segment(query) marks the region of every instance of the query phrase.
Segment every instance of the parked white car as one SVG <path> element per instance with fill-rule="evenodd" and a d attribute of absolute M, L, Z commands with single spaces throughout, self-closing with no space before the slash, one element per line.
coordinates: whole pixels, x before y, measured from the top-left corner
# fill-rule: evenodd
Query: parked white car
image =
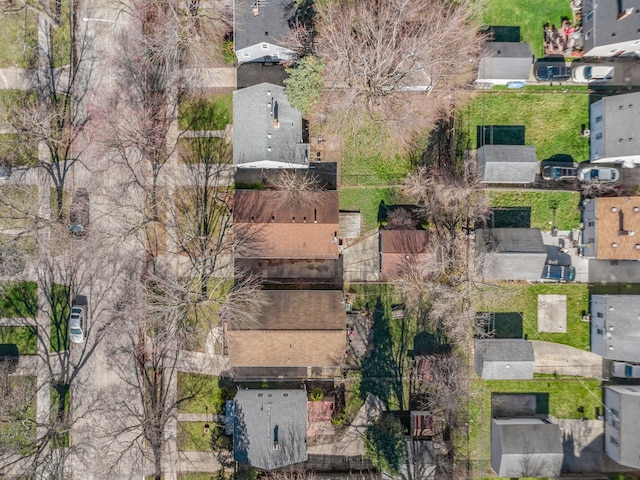
<path fill-rule="evenodd" d="M 85 313 L 85 308 L 78 306 L 73 306 L 71 309 L 70 320 L 69 324 L 70 330 L 70 341 L 73 343 L 84 343 Z"/>
<path fill-rule="evenodd" d="M 620 178 L 620 172 L 618 169 L 610 167 L 604 167 L 592 166 L 578 170 L 578 180 L 582 182 L 605 183 L 612 183 L 617 182 Z"/>
<path fill-rule="evenodd" d="M 572 78 L 575 83 L 601 83 L 606 82 L 612 79 L 614 75 L 614 67 L 603 65 L 584 65 L 573 68 L 572 72 Z"/>
<path fill-rule="evenodd" d="M 614 361 L 611 365 L 611 374 L 613 377 L 626 378 L 640 378 L 640 365 L 631 364 L 624 362 L 618 362 Z"/>

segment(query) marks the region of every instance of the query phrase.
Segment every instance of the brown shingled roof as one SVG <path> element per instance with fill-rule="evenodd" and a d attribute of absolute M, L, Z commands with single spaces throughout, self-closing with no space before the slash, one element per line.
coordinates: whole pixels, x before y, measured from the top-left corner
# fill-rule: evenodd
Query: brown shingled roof
<path fill-rule="evenodd" d="M 595 199 L 596 205 L 596 257 L 600 259 L 639 260 L 640 256 L 640 243 L 640 195 L 631 197 L 602 197 Z"/>
<path fill-rule="evenodd" d="M 234 225 L 240 228 L 248 228 L 256 231 L 255 240 L 237 251 L 240 258 L 337 258 L 339 254 L 338 249 L 338 234 L 339 222 L 338 193 L 334 191 L 317 192 L 318 201 L 311 207 L 282 207 L 279 203 L 279 191 L 240 190 L 236 192 L 234 203 Z"/>
<path fill-rule="evenodd" d="M 406 267 L 414 263 L 418 262 L 428 254 L 429 242 L 429 232 L 425 230 L 380 230 L 380 237 L 381 263 L 381 273 L 388 278 L 396 277 L 400 275 Z"/>

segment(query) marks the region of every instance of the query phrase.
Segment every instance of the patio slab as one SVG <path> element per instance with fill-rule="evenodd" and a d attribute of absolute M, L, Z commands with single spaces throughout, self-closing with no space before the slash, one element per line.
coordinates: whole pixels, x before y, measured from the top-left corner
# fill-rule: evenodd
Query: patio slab
<path fill-rule="evenodd" d="M 538 295 L 538 332 L 561 333 L 566 333 L 567 306 L 566 295 L 559 295 L 548 294 L 544 295 Z"/>

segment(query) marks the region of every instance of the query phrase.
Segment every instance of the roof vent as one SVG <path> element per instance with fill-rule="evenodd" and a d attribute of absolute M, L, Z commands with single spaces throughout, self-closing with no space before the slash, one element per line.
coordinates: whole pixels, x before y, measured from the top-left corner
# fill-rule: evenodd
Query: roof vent
<path fill-rule="evenodd" d="M 611 210 L 611 212 L 615 213 L 616 212 L 619 210 L 615 207 L 612 207 Z"/>
<path fill-rule="evenodd" d="M 614 242 L 611 244 L 612 248 L 616 248 L 618 247 L 618 243 Z"/>
<path fill-rule="evenodd" d="M 634 212 L 637 213 L 640 211 L 640 207 L 636 206 L 634 206 L 633 209 Z"/>
<path fill-rule="evenodd" d="M 635 248 L 636 250 L 640 250 L 640 244 L 635 244 Z"/>

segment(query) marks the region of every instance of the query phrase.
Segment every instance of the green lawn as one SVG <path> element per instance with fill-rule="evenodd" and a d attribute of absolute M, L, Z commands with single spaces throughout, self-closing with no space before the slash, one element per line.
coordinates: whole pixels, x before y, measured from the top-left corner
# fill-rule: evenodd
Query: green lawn
<path fill-rule="evenodd" d="M 28 326 L 0 326 L 0 343 L 5 344 L 16 344 L 20 355 L 33 355 L 37 354 L 37 341 L 36 328 Z"/>
<path fill-rule="evenodd" d="M 542 161 L 556 155 L 570 155 L 574 161 L 583 161 L 589 158 L 589 139 L 582 136 L 582 128 L 589 125 L 589 97 L 586 93 L 553 93 L 530 91 L 517 92 L 504 90 L 478 93 L 457 110 L 458 114 L 462 116 L 462 128 L 472 141 L 472 146 L 476 145 L 476 127 L 482 125 L 525 125 L 525 144 L 535 146 L 537 158 Z"/>
<path fill-rule="evenodd" d="M 475 463 L 476 475 L 480 477 L 489 473 L 490 463 L 490 440 L 491 392 L 518 393 L 548 393 L 548 415 L 562 419 L 578 419 L 584 417 L 595 420 L 595 407 L 601 407 L 601 382 L 597 380 L 568 377 L 537 376 L 532 380 L 484 381 L 477 379 L 472 382 L 473 394 L 469 407 L 470 420 L 469 425 L 469 437 L 471 457 Z M 581 405 L 584 409 L 584 413 L 579 413 L 577 409 Z"/>
<path fill-rule="evenodd" d="M 224 413 L 225 400 L 231 399 L 235 396 L 236 390 L 231 380 L 219 377 L 182 372 L 178 372 L 178 399 L 186 399 L 178 405 L 178 409 L 180 413 L 203 413 L 220 414 Z"/>
<path fill-rule="evenodd" d="M 180 106 L 179 123 L 181 129 L 190 130 L 224 130 L 227 124 L 231 124 L 233 121 L 232 115 L 233 111 L 233 96 L 230 94 L 217 94 L 206 97 L 192 97 L 182 102 Z"/>
<path fill-rule="evenodd" d="M 51 352 L 55 352 L 64 351 L 69 349 L 69 332 L 68 327 L 70 311 L 70 289 L 66 286 L 57 284 L 53 284 L 52 292 L 49 293 L 49 302 L 50 310 L 53 312 L 50 319 L 50 348 Z"/>
<path fill-rule="evenodd" d="M 379 132 L 372 128 L 364 128 L 358 132 L 344 137 L 344 141 L 340 181 L 342 186 L 366 185 L 371 186 L 383 186 L 400 184 L 411 168 L 411 164 L 407 156 L 402 157 L 394 153 L 390 147 L 393 143 L 381 137 Z"/>
<path fill-rule="evenodd" d="M 578 227 L 580 222 L 580 212 L 578 206 L 580 195 L 576 192 L 532 191 L 523 190 L 519 191 L 487 191 L 492 206 L 499 207 L 531 207 L 531 227 L 549 231 L 553 223 L 559 230 L 567 230 Z"/>
<path fill-rule="evenodd" d="M 512 0 L 487 0 L 482 20 L 487 26 L 520 26 L 521 41 L 530 43 L 533 53 L 537 57 L 543 57 L 543 25 L 546 23 L 555 24 L 558 29 L 561 24 L 561 17 L 566 16 L 572 21 L 572 15 L 569 0 L 520 0 L 516 2 Z"/>
<path fill-rule="evenodd" d="M 52 58 L 54 67 L 61 67 L 70 64 L 71 33 L 70 31 L 71 17 L 71 2 L 68 0 L 63 0 L 61 10 L 61 23 L 60 27 L 51 29 L 51 40 Z"/>
<path fill-rule="evenodd" d="M 0 285 L 0 317 L 7 318 L 35 318 L 37 311 L 37 284 L 34 282 L 11 282 Z"/>
<path fill-rule="evenodd" d="M 69 447 L 69 432 L 66 426 L 69 420 L 70 398 L 70 391 L 69 386 L 60 384 L 56 386 L 52 384 L 50 390 L 50 396 L 51 408 L 50 419 L 52 423 L 57 423 L 60 425 L 53 434 L 51 440 L 51 446 L 54 448 L 65 448 Z"/>
<path fill-rule="evenodd" d="M 33 224 L 37 207 L 37 202 L 38 188 L 33 186 L 4 185 L 0 187 L 0 228 L 16 229 L 27 228 Z"/>
<path fill-rule="evenodd" d="M 581 284 L 506 284 L 494 289 L 486 289 L 479 292 L 476 301 L 476 311 L 499 312 L 523 312 L 523 333 L 528 335 L 529 340 L 540 340 L 569 345 L 584 350 L 588 350 L 590 346 L 590 323 L 582 321 L 582 311 L 589 311 L 589 289 L 587 285 Z M 539 294 L 556 294 L 567 295 L 567 333 L 546 333 L 537 331 L 537 299 Z"/>
<path fill-rule="evenodd" d="M 381 202 L 389 205 L 400 201 L 398 192 L 395 188 L 357 187 L 344 187 L 340 189 L 339 205 L 341 210 L 360 210 L 362 217 L 362 229 L 363 233 L 369 232 L 377 229 L 379 225 L 378 220 L 378 214 Z"/>
<path fill-rule="evenodd" d="M 4 161 L 13 166 L 33 166 L 37 165 L 37 145 L 30 136 L 22 134 L 0 134 L 0 156 Z"/>
<path fill-rule="evenodd" d="M 212 435 L 214 430 L 213 425 L 209 422 L 209 432 L 205 433 L 205 422 L 178 422 L 178 432 L 177 439 L 178 449 L 182 451 L 212 451 Z"/>
<path fill-rule="evenodd" d="M 180 480 L 219 480 L 224 477 L 221 477 L 219 473 L 201 472 L 190 472 L 186 473 L 179 473 L 177 477 Z M 234 57 L 235 59 L 235 54 Z"/>
<path fill-rule="evenodd" d="M 14 67 L 25 68 L 34 68 L 37 64 L 37 35 L 38 21 L 37 14 L 30 9 L 26 9 L 19 13 L 4 16 L 0 17 L 0 44 L 2 47 L 0 50 L 0 68 Z"/>
<path fill-rule="evenodd" d="M 4 404 L 3 415 L 0 419 L 0 441 L 7 452 L 15 449 L 24 455 L 29 455 L 34 453 L 33 447 L 36 436 L 36 400 L 37 378 L 29 376 L 12 376 L 5 377 L 7 382 L 3 382 L 0 394 L 6 395 L 8 391 L 13 393 L 18 403 Z"/>

